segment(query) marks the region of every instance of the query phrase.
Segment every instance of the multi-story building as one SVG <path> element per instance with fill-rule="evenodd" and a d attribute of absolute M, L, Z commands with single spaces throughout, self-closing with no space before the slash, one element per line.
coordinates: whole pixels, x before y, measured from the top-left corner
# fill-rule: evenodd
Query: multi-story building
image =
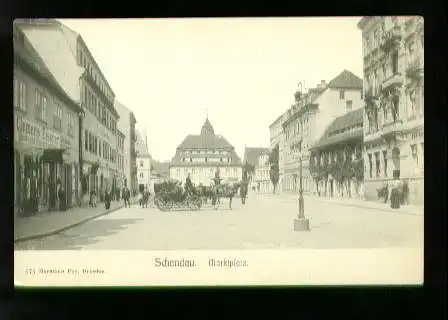
<path fill-rule="evenodd" d="M 79 119 L 82 112 L 81 107 L 66 94 L 41 59 L 29 40 L 18 25 L 14 23 L 13 30 L 14 62 L 14 78 L 13 82 L 14 94 L 13 112 L 14 116 L 14 178 L 15 212 L 26 214 L 52 210 L 57 207 L 56 193 L 58 183 L 65 191 L 66 203 L 68 207 L 76 205 L 80 195 L 79 182 Z"/>
<path fill-rule="evenodd" d="M 263 193 L 273 192 L 273 186 L 270 177 L 269 153 L 269 149 L 267 147 L 264 152 L 261 153 L 258 157 L 255 169 L 254 181 L 256 185 L 256 191 Z"/>
<path fill-rule="evenodd" d="M 269 150 L 268 148 L 256 147 L 245 147 L 243 162 L 245 168 L 247 168 L 247 177 L 249 181 L 250 190 L 258 190 L 258 182 L 262 183 L 261 182 L 260 177 L 260 171 L 257 177 L 257 172 L 256 170 L 258 166 L 260 168 L 259 164 L 259 160 L 260 156 L 268 152 Z"/>
<path fill-rule="evenodd" d="M 125 136 L 124 145 L 124 168 L 125 176 L 124 185 L 128 187 L 132 193 L 137 191 L 137 160 L 136 143 L 137 139 L 136 132 L 136 119 L 133 112 L 119 101 L 115 99 L 115 107 L 119 114 L 120 118 L 118 124 L 119 129 L 123 132 Z"/>
<path fill-rule="evenodd" d="M 148 150 L 146 135 L 144 141 L 141 134 L 137 130 L 136 134 L 137 138 L 136 144 L 137 156 L 137 175 L 138 189 L 141 193 L 146 187 L 149 187 L 151 183 L 151 156 Z"/>
<path fill-rule="evenodd" d="M 338 197 L 346 197 L 363 198 L 363 186 L 364 168 L 362 159 L 363 139 L 363 109 L 361 108 L 349 112 L 337 118 L 329 125 L 321 139 L 310 148 L 310 171 L 315 183 L 316 188 L 316 192 L 319 196 Z"/>
<path fill-rule="evenodd" d="M 116 185 L 117 166 L 116 161 L 116 135 L 117 123 L 119 116 L 114 107 L 114 101 L 115 95 L 109 84 L 80 34 L 75 32 L 58 21 L 51 19 L 35 19 L 20 22 L 20 26 L 47 67 L 62 87 L 73 100 L 82 105 L 85 116 L 82 122 L 83 127 L 80 139 L 84 144 L 81 166 L 83 174 L 83 192 L 87 193 L 94 190 L 101 195 L 106 188 L 114 189 Z"/>
<path fill-rule="evenodd" d="M 283 130 L 282 124 L 286 121 L 287 112 L 285 112 L 277 118 L 270 126 L 270 149 L 274 148 L 278 143 L 279 149 L 279 181 L 277 186 L 276 191 L 280 193 L 285 189 L 285 183 L 283 179 L 284 173 L 285 158 L 284 153 L 285 153 L 284 148 L 285 136 Z"/>
<path fill-rule="evenodd" d="M 364 116 L 364 133 L 365 195 L 366 199 L 377 199 L 377 190 L 394 178 L 398 178 L 408 182 L 410 203 L 423 204 L 424 184 L 424 95 L 424 41 L 423 18 L 414 16 L 404 17 L 363 17 L 357 25 L 362 31 L 364 67 L 364 97 L 365 101 Z"/>
<path fill-rule="evenodd" d="M 310 173 L 309 168 L 309 150 L 316 141 L 320 139 L 331 122 L 336 118 L 348 112 L 362 107 L 363 102 L 362 97 L 362 80 L 350 71 L 345 70 L 328 83 L 324 80 L 315 88 L 309 89 L 307 93 L 296 92 L 296 103 L 288 110 L 286 120 L 282 124 L 285 135 L 284 157 L 285 159 L 284 171 L 285 191 L 294 192 L 298 192 L 300 172 L 300 158 L 302 162 L 302 182 L 304 194 L 311 193 L 315 194 L 316 190 L 315 182 Z"/>
<path fill-rule="evenodd" d="M 125 134 L 118 129 L 117 130 L 117 168 L 118 172 L 117 183 L 117 187 L 120 191 L 124 186 L 125 179 L 124 158 L 124 148 Z"/>
<path fill-rule="evenodd" d="M 196 184 L 209 185 L 213 183 L 212 180 L 214 178 L 216 169 L 219 168 L 220 176 L 223 180 L 223 183 L 240 181 L 242 177 L 242 164 L 241 160 L 236 153 L 235 148 L 222 135 L 215 135 L 213 127 L 207 118 L 201 130 L 200 135 L 188 135 L 178 147 L 170 165 L 170 179 L 184 182 L 189 173 L 192 182 Z"/>

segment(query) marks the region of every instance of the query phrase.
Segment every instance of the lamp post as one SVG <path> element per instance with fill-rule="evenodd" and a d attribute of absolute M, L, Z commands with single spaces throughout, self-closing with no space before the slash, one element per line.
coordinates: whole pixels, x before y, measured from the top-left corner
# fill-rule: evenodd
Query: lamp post
<path fill-rule="evenodd" d="M 310 230 L 309 225 L 309 219 L 306 218 L 304 212 L 304 208 L 303 187 L 302 158 L 302 152 L 303 151 L 299 150 L 300 171 L 299 172 L 300 176 L 299 177 L 299 195 L 298 199 L 299 205 L 299 211 L 298 216 L 294 221 L 294 231 L 308 231 Z M 300 82 L 299 85 L 299 92 L 303 93 L 302 92 L 302 82 Z M 300 101 L 298 102 L 302 102 L 302 93 L 300 96 Z"/>

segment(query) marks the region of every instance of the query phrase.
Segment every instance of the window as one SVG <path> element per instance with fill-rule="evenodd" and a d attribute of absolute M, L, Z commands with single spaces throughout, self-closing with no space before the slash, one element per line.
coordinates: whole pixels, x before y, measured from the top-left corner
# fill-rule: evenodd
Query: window
<path fill-rule="evenodd" d="M 347 100 L 346 103 L 346 109 L 347 111 L 351 111 L 352 110 L 352 106 L 353 104 L 352 100 Z"/>
<path fill-rule="evenodd" d="M 140 167 L 143 167 L 144 165 L 143 161 L 140 161 Z"/>
<path fill-rule="evenodd" d="M 345 99 L 345 92 L 346 91 L 342 90 L 339 92 L 339 96 L 341 100 Z"/>
<path fill-rule="evenodd" d="M 237 175 L 238 173 L 237 168 L 234 168 L 234 175 Z"/>
<path fill-rule="evenodd" d="M 143 178 L 144 176 L 144 174 L 142 173 L 140 173 L 140 178 Z"/>
<path fill-rule="evenodd" d="M 385 151 L 387 150 L 383 151 L 383 159 L 384 167 L 383 165 L 384 169 L 384 177 L 387 177 L 387 151 Z"/>
<path fill-rule="evenodd" d="M 383 63 L 382 66 L 383 79 L 386 79 L 387 75 L 387 63 Z"/>
<path fill-rule="evenodd" d="M 412 56 L 415 51 L 415 42 L 413 40 L 409 40 L 411 41 L 408 41 L 407 46 L 407 52 L 409 56 Z"/>
<path fill-rule="evenodd" d="M 67 135 L 71 137 L 74 137 L 75 123 L 75 118 L 73 114 L 67 113 Z"/>
<path fill-rule="evenodd" d="M 417 144 L 413 144 L 415 145 L 411 145 L 411 152 L 412 158 L 414 162 L 415 166 L 415 168 L 417 168 L 419 167 L 418 150 Z"/>
<path fill-rule="evenodd" d="M 26 88 L 25 83 L 17 78 L 15 78 L 14 81 L 14 106 L 25 112 L 26 112 Z"/>
<path fill-rule="evenodd" d="M 85 146 L 85 150 L 88 151 L 88 144 L 89 134 L 87 130 L 85 130 L 84 136 Z"/>
<path fill-rule="evenodd" d="M 375 45 L 378 45 L 380 40 L 379 37 L 379 31 L 378 29 L 374 31 L 374 41 Z"/>
<path fill-rule="evenodd" d="M 98 145 L 98 156 L 101 157 L 102 157 L 103 153 L 102 150 L 103 152 L 103 148 L 101 140 L 99 140 Z"/>
<path fill-rule="evenodd" d="M 393 121 L 396 122 L 399 118 L 399 96 L 397 95 L 395 95 L 392 100 L 392 113 Z"/>
<path fill-rule="evenodd" d="M 40 120 L 45 122 L 46 120 L 47 99 L 38 89 L 37 89 L 36 88 L 35 95 L 35 106 L 36 118 Z"/>
<path fill-rule="evenodd" d="M 372 177 L 372 170 L 373 166 L 372 159 L 372 154 L 370 154 L 368 155 L 369 161 L 369 173 L 371 179 Z"/>
<path fill-rule="evenodd" d="M 176 169 L 176 175 L 179 176 L 180 176 L 180 169 L 178 169 L 180 168 Z"/>
<path fill-rule="evenodd" d="M 394 51 L 392 54 L 392 70 L 393 74 L 397 74 L 398 72 L 398 52 L 399 51 L 395 50 Z"/>
<path fill-rule="evenodd" d="M 379 177 L 380 175 L 381 170 L 379 169 L 381 169 L 380 160 L 379 152 L 375 152 L 375 155 L 376 177 Z"/>
<path fill-rule="evenodd" d="M 195 173 L 195 169 L 193 167 L 192 172 L 193 176 Z"/>
<path fill-rule="evenodd" d="M 56 103 L 55 104 L 56 113 L 53 117 L 53 127 L 58 130 L 61 130 L 62 128 L 62 110 L 60 106 Z"/>

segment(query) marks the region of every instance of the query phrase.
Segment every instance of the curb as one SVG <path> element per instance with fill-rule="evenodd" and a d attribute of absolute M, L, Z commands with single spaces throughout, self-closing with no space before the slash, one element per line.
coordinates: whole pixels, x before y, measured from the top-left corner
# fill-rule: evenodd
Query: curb
<path fill-rule="evenodd" d="M 424 212 L 419 213 L 404 211 L 400 211 L 389 208 L 378 208 L 360 204 L 344 203 L 333 201 L 328 201 L 323 198 L 315 198 L 315 200 L 321 203 L 336 204 L 336 205 L 354 207 L 366 209 L 376 210 L 383 211 L 391 212 L 401 214 L 419 216 L 424 216 Z M 297 200 L 297 197 L 293 199 Z"/>
<path fill-rule="evenodd" d="M 375 210 L 384 211 L 402 214 L 418 216 L 422 216 L 424 215 L 423 213 L 419 213 L 403 211 L 398 211 L 393 209 L 385 208 L 378 208 L 367 206 L 356 204 L 351 204 L 343 203 L 333 202 L 322 200 L 318 200 L 319 202 L 324 203 L 334 204 L 342 206 L 346 206 L 362 208 L 367 209 Z"/>
<path fill-rule="evenodd" d="M 94 219 L 98 218 L 98 217 L 106 215 L 118 210 L 124 207 L 124 205 L 121 205 L 113 209 L 91 216 L 65 226 L 48 232 L 21 237 L 14 239 L 14 244 L 26 241 L 42 238 L 58 234 L 64 231 L 80 225 Z"/>

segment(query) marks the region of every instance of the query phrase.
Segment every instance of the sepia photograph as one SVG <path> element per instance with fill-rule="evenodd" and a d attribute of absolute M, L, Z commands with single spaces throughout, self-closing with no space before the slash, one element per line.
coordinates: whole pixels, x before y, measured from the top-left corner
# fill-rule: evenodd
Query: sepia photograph
<path fill-rule="evenodd" d="M 363 17 L 167 19 L 20 19 L 14 21 L 14 252 L 41 251 L 130 251 L 239 250 L 326 249 L 413 249 L 423 251 L 424 207 L 424 19 L 417 16 L 367 16 Z"/>

